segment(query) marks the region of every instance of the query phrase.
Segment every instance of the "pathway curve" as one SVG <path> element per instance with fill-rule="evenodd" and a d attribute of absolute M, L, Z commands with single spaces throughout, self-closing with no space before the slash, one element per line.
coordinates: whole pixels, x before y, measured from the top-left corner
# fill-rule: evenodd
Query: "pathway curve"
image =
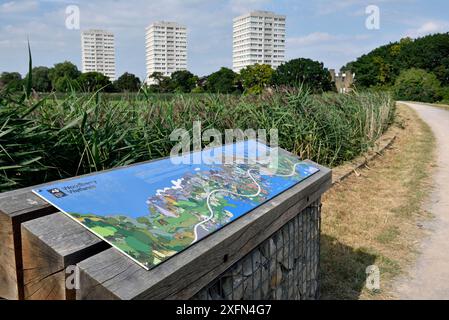
<path fill-rule="evenodd" d="M 401 299 L 449 299 L 449 111 L 442 109 L 416 103 L 405 103 L 418 112 L 419 116 L 431 127 L 436 138 L 437 152 L 437 158 L 436 160 L 437 168 L 434 175 L 433 189 L 429 200 L 425 208 L 432 213 L 435 218 L 425 224 L 425 228 L 431 231 L 429 237 L 424 240 L 420 249 L 420 254 L 415 264 L 410 271 L 410 279 L 399 279 L 396 288 L 397 295 Z"/>
<path fill-rule="evenodd" d="M 237 193 L 224 189 L 216 189 L 211 191 L 207 196 L 206 202 L 210 215 L 206 219 L 195 225 L 194 230 L 194 240 L 192 244 L 199 240 L 198 232 L 198 228 L 212 219 L 214 215 L 214 212 L 211 206 L 210 202 L 211 196 L 217 193 L 228 193 L 236 196 L 240 196 L 252 198 L 259 196 L 261 191 L 261 187 L 255 178 L 252 176 L 251 171 L 253 171 L 256 169 L 250 169 L 246 171 L 248 175 L 257 186 L 259 190 L 254 194 L 250 195 Z M 296 174 L 296 167 L 301 163 L 295 163 L 292 168 L 291 173 L 282 175 L 280 173 L 274 176 L 286 177 L 290 177 Z"/>

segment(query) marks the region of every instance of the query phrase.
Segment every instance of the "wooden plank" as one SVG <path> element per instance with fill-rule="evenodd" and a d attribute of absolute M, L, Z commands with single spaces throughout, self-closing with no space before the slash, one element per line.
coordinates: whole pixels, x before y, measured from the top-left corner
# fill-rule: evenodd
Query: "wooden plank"
<path fill-rule="evenodd" d="M 80 261 L 109 248 L 110 246 L 80 225 L 62 213 L 57 213 L 40 218 L 32 220 L 22 224 L 22 248 L 24 275 L 24 298 L 31 300 L 40 300 L 44 299 L 57 300 L 75 299 L 75 292 L 74 288 L 67 289 L 66 284 L 66 278 L 72 274 L 66 274 L 66 268 L 70 266 L 74 266 Z"/>
<path fill-rule="evenodd" d="M 23 299 L 23 280 L 22 267 L 21 244 L 20 223 L 55 212 L 57 210 L 35 195 L 28 189 L 24 189 L 5 193 L 0 196 L 0 296 L 7 299 Z"/>
<path fill-rule="evenodd" d="M 0 297 L 8 299 L 23 299 L 24 295 L 23 286 L 21 232 L 20 224 L 37 218 L 57 212 L 58 210 L 34 194 L 31 190 L 43 187 L 53 182 L 49 182 L 38 185 L 10 191 L 0 194 Z M 154 159 L 148 161 L 132 164 L 126 166 L 105 170 L 101 172 L 110 172 L 160 160 L 162 159 Z M 94 176 L 100 172 L 95 172 L 80 176 L 64 179 L 56 182 L 67 182 L 82 177 Z"/>
<path fill-rule="evenodd" d="M 315 164 L 321 171 L 247 214 L 215 233 L 199 242 L 148 272 L 112 248 L 79 263 L 80 273 L 80 288 L 77 292 L 77 299 L 187 299 L 191 297 L 206 285 L 215 279 L 227 269 L 278 230 L 286 223 L 323 194 L 331 185 L 331 170 Z"/>

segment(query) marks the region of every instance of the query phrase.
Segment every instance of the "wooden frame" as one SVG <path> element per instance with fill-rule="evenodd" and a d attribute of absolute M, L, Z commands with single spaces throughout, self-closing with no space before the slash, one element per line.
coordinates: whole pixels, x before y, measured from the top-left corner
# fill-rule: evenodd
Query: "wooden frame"
<path fill-rule="evenodd" d="M 31 188 L 27 188 L 2 194 L 0 198 L 0 297 L 8 299 L 23 299 L 24 295 L 23 288 L 23 270 L 21 250 L 21 234 L 20 227 L 21 223 L 50 214 L 58 210 L 51 206 L 31 192 Z"/>

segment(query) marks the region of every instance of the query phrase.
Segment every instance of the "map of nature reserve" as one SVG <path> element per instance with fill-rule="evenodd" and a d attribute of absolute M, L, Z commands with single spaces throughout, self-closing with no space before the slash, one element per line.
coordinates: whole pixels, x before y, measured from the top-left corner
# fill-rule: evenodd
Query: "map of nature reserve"
<path fill-rule="evenodd" d="M 214 232 L 319 171 L 316 167 L 279 148 L 273 149 L 253 139 L 231 145 L 221 146 L 182 156 L 163 159 L 77 178 L 35 189 L 35 193 L 145 268 L 150 269 Z M 200 161 L 200 165 L 192 161 L 185 161 L 204 154 L 215 160 L 220 159 L 228 153 L 232 153 L 234 161 Z M 268 153 L 277 150 L 277 161 L 269 161 Z"/>

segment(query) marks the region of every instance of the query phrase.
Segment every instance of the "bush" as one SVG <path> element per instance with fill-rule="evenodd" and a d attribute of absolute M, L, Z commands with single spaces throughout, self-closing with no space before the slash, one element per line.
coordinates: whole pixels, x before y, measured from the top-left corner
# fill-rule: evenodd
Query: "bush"
<path fill-rule="evenodd" d="M 440 94 L 442 98 L 442 101 L 440 102 L 443 102 L 447 104 L 448 104 L 449 100 L 449 87 L 443 87 L 442 89 L 441 87 Z"/>
<path fill-rule="evenodd" d="M 23 89 L 23 82 L 22 77 L 20 73 L 14 72 L 4 72 L 0 74 L 0 89 L 7 88 L 10 90 L 15 92 Z"/>
<path fill-rule="evenodd" d="M 439 101 L 441 98 L 441 86 L 440 82 L 434 74 L 421 69 L 417 69 L 413 68 L 402 72 L 397 79 L 394 88 L 395 95 L 398 100 L 415 101 L 433 103 Z"/>

